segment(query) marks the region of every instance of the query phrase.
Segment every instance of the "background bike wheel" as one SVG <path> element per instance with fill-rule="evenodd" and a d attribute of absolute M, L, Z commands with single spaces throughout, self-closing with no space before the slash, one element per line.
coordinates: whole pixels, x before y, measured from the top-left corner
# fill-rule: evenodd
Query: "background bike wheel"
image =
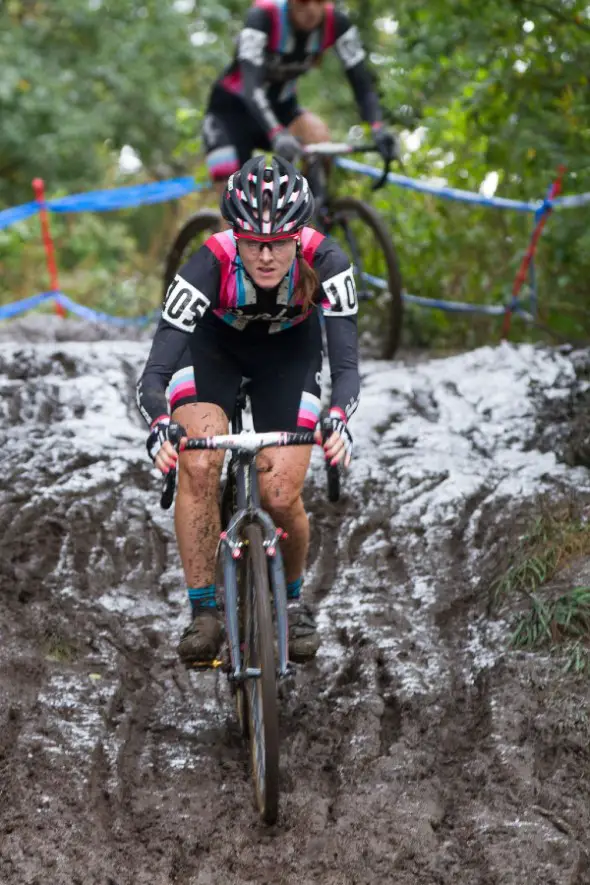
<path fill-rule="evenodd" d="M 246 667 L 261 668 L 261 677 L 247 680 L 248 710 L 253 777 L 259 811 L 265 823 L 275 824 L 278 813 L 279 776 L 279 744 L 278 711 L 272 617 L 267 560 L 263 545 L 262 531 L 259 525 L 251 524 L 244 529 L 244 536 L 247 543 L 246 554 L 248 585 L 246 628 L 246 642 L 244 661 Z"/>
<path fill-rule="evenodd" d="M 368 302 L 359 306 L 359 328 L 361 333 L 367 332 L 371 339 L 378 342 L 379 355 L 385 359 L 392 359 L 399 345 L 403 316 L 402 283 L 398 260 L 389 229 L 382 217 L 372 206 L 353 197 L 342 197 L 330 201 L 329 222 L 326 226 L 328 234 L 333 237 L 350 257 L 354 269 L 360 302 Z"/>
<path fill-rule="evenodd" d="M 188 219 L 178 233 L 169 251 L 166 259 L 163 277 L 163 298 L 165 298 L 168 289 L 180 267 L 197 251 L 207 238 L 221 229 L 222 220 L 220 214 L 215 210 L 204 209 L 198 212 Z"/>

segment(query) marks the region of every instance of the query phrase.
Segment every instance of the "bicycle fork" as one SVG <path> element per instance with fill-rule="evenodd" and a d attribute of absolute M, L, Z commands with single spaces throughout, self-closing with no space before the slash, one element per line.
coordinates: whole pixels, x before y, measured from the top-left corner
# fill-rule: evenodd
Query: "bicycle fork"
<path fill-rule="evenodd" d="M 238 612 L 239 608 L 238 589 L 238 564 L 242 558 L 245 545 L 240 538 L 240 529 L 245 521 L 251 517 L 245 510 L 235 514 L 226 530 L 220 534 L 220 555 L 222 559 L 224 578 L 226 622 L 230 661 L 228 677 L 233 682 L 242 682 L 250 678 L 260 677 L 260 670 L 256 668 L 242 669 Z M 279 542 L 286 535 L 281 529 L 277 529 L 268 515 L 262 511 L 257 511 L 257 518 L 264 530 L 263 542 L 269 569 L 270 586 L 274 602 L 276 622 L 278 661 L 278 677 L 282 679 L 292 676 L 295 671 L 294 665 L 288 661 L 288 625 L 285 575 Z"/>

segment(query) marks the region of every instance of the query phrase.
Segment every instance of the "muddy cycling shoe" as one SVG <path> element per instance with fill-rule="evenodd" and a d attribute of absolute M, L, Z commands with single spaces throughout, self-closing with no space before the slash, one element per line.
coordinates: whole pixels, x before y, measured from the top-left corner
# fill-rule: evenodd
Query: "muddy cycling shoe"
<path fill-rule="evenodd" d="M 218 611 L 214 609 L 205 609 L 196 614 L 191 623 L 185 630 L 177 647 L 177 652 L 181 661 L 187 666 L 208 664 L 217 658 L 223 641 L 224 633 L 223 619 Z"/>
<path fill-rule="evenodd" d="M 289 643 L 288 648 L 290 660 L 296 663 L 303 663 L 313 658 L 316 654 L 320 644 L 320 640 L 314 615 L 309 607 L 300 601 L 293 601 L 288 604 Z"/>

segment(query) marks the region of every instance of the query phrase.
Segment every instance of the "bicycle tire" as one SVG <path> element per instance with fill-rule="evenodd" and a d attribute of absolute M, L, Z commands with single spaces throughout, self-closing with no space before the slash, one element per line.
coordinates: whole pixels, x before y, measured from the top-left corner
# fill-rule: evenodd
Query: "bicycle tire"
<path fill-rule="evenodd" d="M 330 233 L 334 227 L 342 223 L 338 218 L 339 214 L 343 216 L 356 214 L 372 232 L 374 239 L 384 254 L 387 271 L 387 279 L 391 300 L 388 307 L 386 325 L 380 350 L 383 359 L 392 359 L 399 345 L 403 320 L 402 279 L 397 254 L 388 228 L 383 218 L 374 207 L 355 197 L 340 197 L 329 200 L 330 223 L 328 229 Z"/>
<path fill-rule="evenodd" d="M 187 220 L 178 233 L 166 257 L 163 278 L 163 298 L 165 298 L 168 289 L 179 269 L 189 256 L 189 246 L 202 234 L 207 231 L 213 234 L 221 230 L 222 220 L 220 214 L 215 210 L 205 209 L 197 212 Z M 200 243 L 194 242 L 195 249 Z"/>
<path fill-rule="evenodd" d="M 252 772 L 258 808 L 263 821 L 268 824 L 273 824 L 277 821 L 279 798 L 279 745 L 278 706 L 272 618 L 267 559 L 263 544 L 261 527 L 252 522 L 244 528 L 244 537 L 247 542 L 245 557 L 247 562 L 248 584 L 246 619 L 247 638 L 244 657 L 244 666 L 260 668 L 261 676 L 248 680 L 248 711 Z"/>

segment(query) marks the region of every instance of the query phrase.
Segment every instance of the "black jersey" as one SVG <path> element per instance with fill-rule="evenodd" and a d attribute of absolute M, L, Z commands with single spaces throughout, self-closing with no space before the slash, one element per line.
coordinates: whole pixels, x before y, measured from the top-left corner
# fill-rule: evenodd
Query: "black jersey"
<path fill-rule="evenodd" d="M 265 340 L 308 320 L 314 311 L 321 310 L 325 319 L 332 384 L 331 406 L 341 408 L 349 417 L 356 408 L 360 386 L 358 364 L 357 320 L 358 306 L 355 283 L 349 259 L 337 244 L 311 228 L 304 228 L 301 234 L 301 248 L 304 259 L 316 270 L 320 285 L 316 304 L 305 306 L 297 289 L 299 266 L 297 258 L 279 286 L 272 290 L 258 288 L 247 275 L 237 253 L 235 239 L 231 231 L 224 231 L 211 237 L 177 274 L 169 289 L 147 363 L 138 386 L 138 405 L 143 416 L 149 424 L 167 412 L 166 388 L 186 352 L 188 338 L 196 327 L 225 325 L 238 348 L 240 336 L 257 339 L 261 362 L 265 360 Z"/>
<path fill-rule="evenodd" d="M 288 14 L 287 0 L 256 0 L 249 12 L 244 26 L 238 38 L 235 58 L 215 84 L 209 107 L 216 107 L 216 99 L 221 103 L 228 94 L 238 97 L 248 108 L 265 133 L 272 137 L 281 127 L 280 121 L 289 115 L 284 112 L 295 100 L 296 79 L 319 62 L 325 50 L 333 47 L 340 58 L 352 87 L 363 118 L 371 124 L 380 122 L 381 118 L 378 99 L 364 61 L 366 56 L 358 30 L 344 13 L 335 9 L 332 3 L 325 4 L 324 20 L 318 28 L 310 32 L 297 31 L 291 25 Z"/>

